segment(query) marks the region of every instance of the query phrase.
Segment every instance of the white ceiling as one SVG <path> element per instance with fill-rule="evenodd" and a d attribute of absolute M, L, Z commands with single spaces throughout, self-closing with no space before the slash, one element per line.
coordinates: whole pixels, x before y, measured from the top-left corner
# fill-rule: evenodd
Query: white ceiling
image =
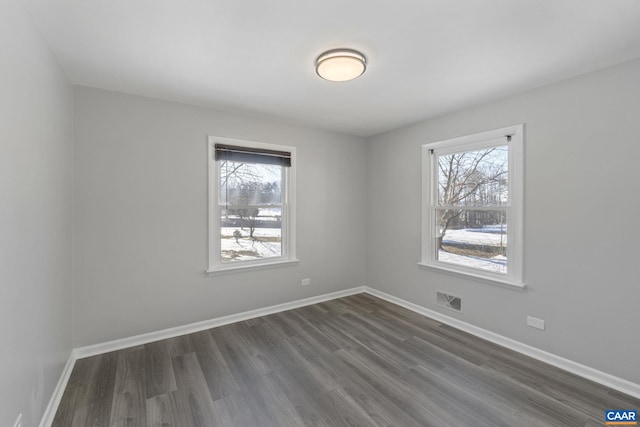
<path fill-rule="evenodd" d="M 617 63 L 640 57 L 640 0 L 206 0 L 23 0 L 73 83 L 228 110 L 270 115 L 317 127 L 356 135 L 367 136 Z M 332 84 L 315 76 L 314 59 L 324 50 L 347 46 L 361 51 L 368 57 L 368 71 L 356 81 Z"/>

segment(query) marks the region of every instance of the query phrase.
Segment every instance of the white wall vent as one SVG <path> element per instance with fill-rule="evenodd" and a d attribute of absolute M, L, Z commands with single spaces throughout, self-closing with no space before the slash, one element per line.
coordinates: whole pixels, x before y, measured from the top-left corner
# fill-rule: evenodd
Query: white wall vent
<path fill-rule="evenodd" d="M 455 311 L 462 312 L 462 297 L 455 296 L 438 291 L 436 293 L 436 304 L 438 305 Z"/>

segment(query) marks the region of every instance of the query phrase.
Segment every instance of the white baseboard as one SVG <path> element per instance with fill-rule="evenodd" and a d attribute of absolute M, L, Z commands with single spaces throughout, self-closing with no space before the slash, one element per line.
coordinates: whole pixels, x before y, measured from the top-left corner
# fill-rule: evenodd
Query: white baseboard
<path fill-rule="evenodd" d="M 76 360 L 73 352 L 71 352 L 49 402 L 40 421 L 39 427 L 49 427 L 52 423 L 68 382 Z"/>
<path fill-rule="evenodd" d="M 82 358 L 96 355 L 182 335 L 201 331 L 233 323 L 260 317 L 360 293 L 367 293 L 408 309 L 474 335 L 562 369 L 640 399 L 640 385 L 555 355 L 467 323 L 366 286 L 362 286 L 249 311 L 213 319 L 93 345 L 77 348 L 72 351 L 38 427 L 50 427 L 56 412 L 76 360 Z"/>
<path fill-rule="evenodd" d="M 500 335 L 438 312 L 412 303 L 369 287 L 365 287 L 365 292 L 382 299 L 456 328 L 533 358 L 621 392 L 640 399 L 640 385 L 581 364 Z"/>
<path fill-rule="evenodd" d="M 73 356 L 77 359 L 105 353 L 178 336 L 193 333 L 229 324 L 310 305 L 355 294 L 365 292 L 365 286 L 345 290 L 294 301 L 217 318 L 189 324 L 121 339 L 74 349 Z"/>
<path fill-rule="evenodd" d="M 362 286 L 345 290 L 294 301 L 231 315 L 157 331 L 98 344 L 77 348 L 72 351 L 52 396 L 40 422 L 39 427 L 50 427 L 52 423 L 76 360 L 96 355 L 182 335 L 201 331 L 229 324 L 310 305 L 364 292 L 366 287 Z"/>

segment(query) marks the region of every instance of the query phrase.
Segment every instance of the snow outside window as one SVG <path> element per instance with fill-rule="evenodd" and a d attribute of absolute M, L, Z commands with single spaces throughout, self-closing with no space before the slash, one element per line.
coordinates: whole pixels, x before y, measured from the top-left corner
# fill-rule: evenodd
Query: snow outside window
<path fill-rule="evenodd" d="M 505 128 L 423 145 L 423 244 L 421 265 L 519 287 L 523 287 L 522 263 L 523 159 L 523 124 Z"/>
<path fill-rule="evenodd" d="M 294 231 L 294 208 L 292 203 L 295 147 L 209 137 L 209 248 L 209 272 L 295 262 Z"/>

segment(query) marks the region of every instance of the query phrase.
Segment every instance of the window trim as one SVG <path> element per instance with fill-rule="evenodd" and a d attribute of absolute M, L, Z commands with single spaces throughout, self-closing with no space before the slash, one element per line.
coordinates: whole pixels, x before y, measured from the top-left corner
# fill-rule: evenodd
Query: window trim
<path fill-rule="evenodd" d="M 524 226 L 523 222 L 524 202 L 524 123 L 502 128 L 429 143 L 422 145 L 422 250 L 420 266 L 493 284 L 521 289 L 525 288 L 524 279 Z M 434 197 L 437 197 L 437 183 L 434 179 L 434 158 L 431 154 L 432 150 L 441 151 L 441 154 L 467 151 L 498 145 L 498 138 L 502 138 L 511 135 L 508 158 L 509 166 L 509 196 L 507 236 L 508 243 L 507 250 L 508 267 L 506 274 L 496 273 L 474 268 L 438 261 L 435 256 L 435 219 L 433 215 Z"/>
<path fill-rule="evenodd" d="M 249 269 L 254 269 L 293 265 L 299 262 L 296 256 L 296 209 L 295 205 L 296 183 L 296 147 L 214 136 L 208 136 L 208 263 L 207 273 L 232 272 L 245 271 Z M 282 195 L 283 205 L 282 237 L 281 246 L 283 256 L 257 260 L 251 260 L 226 263 L 221 263 L 220 226 L 220 210 L 218 204 L 220 173 L 215 156 L 215 144 L 231 145 L 253 149 L 286 152 L 291 153 L 291 166 L 283 168 L 283 176 L 285 180 L 284 191 Z"/>

